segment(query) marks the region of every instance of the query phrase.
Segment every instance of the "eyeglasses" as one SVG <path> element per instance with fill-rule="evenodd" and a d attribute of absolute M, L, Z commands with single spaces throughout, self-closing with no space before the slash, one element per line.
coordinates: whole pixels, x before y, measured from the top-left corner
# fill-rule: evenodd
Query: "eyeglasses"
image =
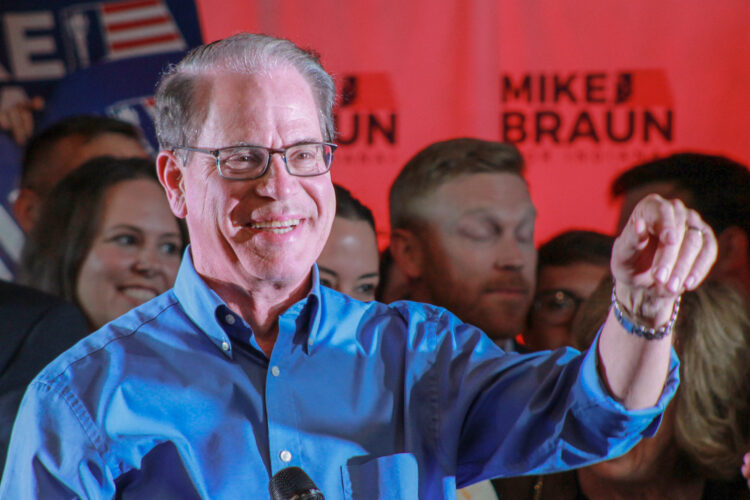
<path fill-rule="evenodd" d="M 533 315 L 550 325 L 555 326 L 563 325 L 571 322 L 576 314 L 578 308 L 584 300 L 566 289 L 554 289 L 541 292 L 536 295 L 533 302 Z"/>
<path fill-rule="evenodd" d="M 173 146 L 173 151 L 179 149 L 208 154 L 215 158 L 218 171 L 221 177 L 232 180 L 248 180 L 257 179 L 265 175 L 270 165 L 272 154 L 280 154 L 289 174 L 302 177 L 310 177 L 324 174 L 330 170 L 334 151 L 338 146 L 331 143 L 312 142 L 298 144 L 282 149 L 275 149 L 258 146 L 236 146 L 214 149 L 207 149 L 184 146 Z"/>

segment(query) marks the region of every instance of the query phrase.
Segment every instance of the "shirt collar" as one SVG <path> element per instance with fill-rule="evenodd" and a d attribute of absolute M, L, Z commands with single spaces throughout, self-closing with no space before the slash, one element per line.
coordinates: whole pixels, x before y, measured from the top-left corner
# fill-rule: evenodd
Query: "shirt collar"
<path fill-rule="evenodd" d="M 315 345 L 318 335 L 321 319 L 321 289 L 318 265 L 314 263 L 312 271 L 312 286 L 310 291 L 303 301 L 308 315 L 308 349 L 305 351 L 309 353 L 309 348 Z"/>
<path fill-rule="evenodd" d="M 303 350 L 306 354 L 310 353 L 311 349 L 315 344 L 318 337 L 318 332 L 321 321 L 321 296 L 322 288 L 320 284 L 318 266 L 314 263 L 311 275 L 312 285 L 310 290 L 306 296 L 283 312 L 279 317 L 279 333 L 286 332 L 293 328 L 295 336 L 304 342 Z M 305 325 L 298 328 L 299 325 Z"/>
<path fill-rule="evenodd" d="M 175 294 L 187 316 L 198 326 L 219 349 L 231 358 L 231 343 L 229 337 L 216 319 L 217 313 L 220 307 L 226 308 L 226 304 L 203 280 L 198 274 L 194 267 L 189 244 L 185 251 L 174 285 Z"/>
<path fill-rule="evenodd" d="M 225 303 L 203 280 L 196 271 L 193 263 L 189 244 L 185 251 L 174 285 L 174 292 L 187 316 L 192 320 L 227 357 L 231 358 L 231 340 L 220 323 L 218 317 L 222 311 L 228 310 Z M 308 346 L 313 346 L 315 342 L 320 323 L 321 288 L 318 267 L 314 263 L 312 271 L 312 288 L 303 299 L 293 305 L 279 317 L 280 322 L 283 318 L 291 319 L 303 314 L 307 314 L 307 340 Z M 309 353 L 309 348 L 304 350 Z"/>

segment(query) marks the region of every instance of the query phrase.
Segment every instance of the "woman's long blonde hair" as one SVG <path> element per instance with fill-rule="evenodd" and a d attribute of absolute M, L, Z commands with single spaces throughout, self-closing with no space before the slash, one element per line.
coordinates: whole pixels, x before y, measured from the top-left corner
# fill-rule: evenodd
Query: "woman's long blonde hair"
<path fill-rule="evenodd" d="M 677 445 L 697 470 L 708 478 L 727 479 L 737 476 L 740 464 L 750 442 L 750 318 L 747 301 L 729 285 L 709 282 L 702 284 L 696 291 L 684 293 L 673 340 L 681 361 L 680 370 L 681 381 L 675 400 L 675 437 Z M 594 293 L 581 307 L 572 326 L 573 342 L 580 348 L 586 348 L 592 341 L 608 312 L 612 281 L 611 277 L 604 280 Z"/>

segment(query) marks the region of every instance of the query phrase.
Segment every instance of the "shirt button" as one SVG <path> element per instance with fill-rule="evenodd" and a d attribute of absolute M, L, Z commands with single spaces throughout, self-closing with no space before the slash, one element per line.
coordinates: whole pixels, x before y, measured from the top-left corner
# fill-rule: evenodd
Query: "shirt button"
<path fill-rule="evenodd" d="M 221 347 L 223 351 L 228 351 L 230 347 L 229 343 L 225 341 L 223 341 Z"/>
<path fill-rule="evenodd" d="M 280 368 L 279 370 L 278 366 L 274 366 L 271 368 L 271 372 L 274 377 L 275 377 L 279 376 L 280 372 Z"/>
<path fill-rule="evenodd" d="M 292 457 L 292 453 L 287 450 L 284 450 L 280 452 L 280 458 L 283 462 L 287 463 L 291 461 Z"/>
<path fill-rule="evenodd" d="M 234 316 L 231 314 L 227 314 L 225 317 L 225 319 L 226 323 L 230 325 L 234 325 L 236 320 Z"/>

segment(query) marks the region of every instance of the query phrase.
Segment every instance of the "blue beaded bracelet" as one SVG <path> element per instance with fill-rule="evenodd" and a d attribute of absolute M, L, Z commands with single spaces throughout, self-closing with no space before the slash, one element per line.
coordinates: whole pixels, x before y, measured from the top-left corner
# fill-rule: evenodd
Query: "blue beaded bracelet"
<path fill-rule="evenodd" d="M 614 309 L 615 316 L 619 323 L 628 333 L 636 335 L 648 340 L 658 340 L 670 334 L 675 324 L 679 312 L 679 308 L 682 296 L 678 296 L 674 304 L 672 313 L 670 318 L 666 324 L 658 328 L 649 328 L 635 324 L 625 317 L 621 309 L 615 293 L 615 286 L 613 286 L 611 300 L 612 305 Z"/>

